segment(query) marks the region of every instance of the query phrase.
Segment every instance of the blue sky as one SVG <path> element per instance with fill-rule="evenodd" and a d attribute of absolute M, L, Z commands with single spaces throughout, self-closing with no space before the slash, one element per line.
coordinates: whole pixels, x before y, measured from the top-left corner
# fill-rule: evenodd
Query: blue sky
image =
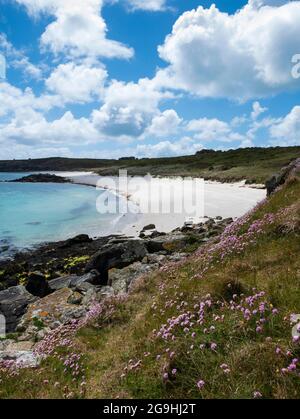
<path fill-rule="evenodd" d="M 156 0 L 0 0 L 0 51 L 6 60 L 6 79 L 0 79 L 0 159 L 54 156 L 103 157 L 118 157 L 128 155 L 142 157 L 192 154 L 202 148 L 227 149 L 241 147 L 288 145 L 299 145 L 300 111 L 300 26 L 300 1 L 266 0 L 233 1 Z"/>

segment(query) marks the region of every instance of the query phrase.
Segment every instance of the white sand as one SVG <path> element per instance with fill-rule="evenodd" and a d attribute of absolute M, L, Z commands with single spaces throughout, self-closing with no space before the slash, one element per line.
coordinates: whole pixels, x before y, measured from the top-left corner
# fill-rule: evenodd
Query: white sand
<path fill-rule="evenodd" d="M 220 216 L 224 218 L 231 217 L 235 218 L 243 215 L 266 197 L 266 190 L 245 185 L 245 182 L 226 184 L 215 182 L 203 182 L 204 186 L 203 196 L 201 193 L 201 183 L 199 179 L 195 189 L 190 181 L 182 178 L 155 178 L 150 192 L 144 177 L 129 177 L 129 188 L 125 185 L 118 185 L 118 177 L 104 177 L 88 172 L 62 172 L 57 174 L 70 178 L 74 183 L 95 186 L 106 189 L 123 197 L 129 202 L 131 214 L 121 215 L 113 233 L 122 233 L 128 235 L 138 235 L 144 226 L 150 224 L 155 224 L 158 231 L 169 232 L 178 227 L 182 227 L 186 219 L 191 217 L 198 222 L 202 220 L 203 216 L 212 217 Z M 177 214 L 174 210 L 168 213 L 162 213 L 161 208 L 156 212 L 159 200 L 163 197 L 161 205 L 167 205 L 168 199 L 168 188 L 171 184 L 174 195 L 171 204 L 172 208 L 180 208 L 182 200 L 182 188 L 185 187 L 184 206 Z M 197 212 L 192 214 L 185 209 L 191 207 L 195 199 L 195 195 L 199 195 L 198 199 Z M 150 211 L 145 214 L 145 203 L 148 199 Z M 143 213 L 139 213 L 142 207 Z"/>

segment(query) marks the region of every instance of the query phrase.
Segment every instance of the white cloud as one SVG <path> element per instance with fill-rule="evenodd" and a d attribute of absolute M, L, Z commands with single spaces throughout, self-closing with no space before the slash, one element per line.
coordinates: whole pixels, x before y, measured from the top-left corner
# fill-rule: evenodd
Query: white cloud
<path fill-rule="evenodd" d="M 37 145 L 41 148 L 55 145 L 66 146 L 87 144 L 101 141 L 101 136 L 87 118 L 82 118 L 76 119 L 70 111 L 67 111 L 61 118 L 48 122 L 42 114 L 29 109 L 25 109 L 7 123 L 0 125 L 0 134 L 1 142 L 6 143 L 10 141 L 14 141 L 19 144 L 26 144 L 33 147 Z"/>
<path fill-rule="evenodd" d="M 169 109 L 156 116 L 152 119 L 151 125 L 148 128 L 145 134 L 148 135 L 153 135 L 162 138 L 176 133 L 182 120 L 178 115 L 176 111 L 172 109 Z"/>
<path fill-rule="evenodd" d="M 253 140 L 255 139 L 257 132 L 258 131 L 262 129 L 266 129 L 270 127 L 279 120 L 275 119 L 277 118 L 272 118 L 268 116 L 260 120 L 254 120 L 251 125 L 250 125 L 247 133 L 247 137 Z"/>
<path fill-rule="evenodd" d="M 300 106 L 295 106 L 288 115 L 283 118 L 279 119 L 275 122 L 273 124 L 270 128 L 270 134 L 273 139 L 272 143 L 278 145 L 300 145 Z"/>
<path fill-rule="evenodd" d="M 30 88 L 26 88 L 24 91 L 9 84 L 10 83 L 2 82 L 0 85 L 0 117 L 6 117 L 12 114 L 17 114 L 21 112 L 25 109 L 30 109 L 44 111 L 44 112 L 48 111 L 52 108 L 61 104 L 60 98 L 54 95 L 44 95 L 37 97 Z"/>
<path fill-rule="evenodd" d="M 57 67 L 46 81 L 46 86 L 51 92 L 60 96 L 65 103 L 84 103 L 92 101 L 94 98 L 98 98 L 104 93 L 104 86 L 107 76 L 106 70 L 101 67 L 94 67 L 87 64 L 76 65 L 73 61 L 66 64 L 62 64 Z"/>
<path fill-rule="evenodd" d="M 219 137 L 223 138 L 227 136 L 231 133 L 231 129 L 227 123 L 214 118 L 212 119 L 202 118 L 197 120 L 193 120 L 188 123 L 187 128 L 189 131 L 193 131 L 197 133 L 197 138 L 204 141 L 208 141 L 215 140 Z"/>
<path fill-rule="evenodd" d="M 139 9 L 149 11 L 160 11 L 165 9 L 166 5 L 166 0 L 124 0 L 134 9 Z"/>
<path fill-rule="evenodd" d="M 17 69 L 21 70 L 25 76 L 27 76 L 32 79 L 41 79 L 43 72 L 41 66 L 32 63 L 29 59 L 24 53 L 23 51 L 18 50 L 13 46 L 11 42 L 9 42 L 6 35 L 0 32 L 0 50 L 4 53 L 6 60 L 7 65 Z"/>
<path fill-rule="evenodd" d="M 106 39 L 107 29 L 106 24 L 100 13 L 104 0 L 18 0 L 14 1 L 25 6 L 30 14 L 36 15 L 43 13 L 49 15 L 54 16 L 55 20 L 48 25 L 41 37 L 41 45 L 50 49 L 54 54 L 58 54 L 62 53 L 71 57 L 81 57 L 85 56 L 114 58 L 115 57 L 128 59 L 133 56 L 133 50 L 119 42 L 112 40 Z"/>
<path fill-rule="evenodd" d="M 177 141 L 162 141 L 158 143 L 154 144 L 142 144 L 137 146 L 134 152 L 136 156 L 143 157 L 161 157 L 174 156 L 191 155 L 195 153 L 203 148 L 202 144 L 189 137 L 185 137 Z"/>
<path fill-rule="evenodd" d="M 160 113 L 158 106 L 163 98 L 173 97 L 168 93 L 157 90 L 151 80 L 147 79 L 141 79 L 136 83 L 126 83 L 114 80 L 106 90 L 103 98 L 104 104 L 100 109 L 93 112 L 93 122 L 98 129 L 108 136 L 115 137 L 121 136 L 125 139 L 141 136 L 150 124 L 154 116 Z"/>
<path fill-rule="evenodd" d="M 170 35 L 166 39 L 163 45 L 159 47 L 159 54 L 162 59 L 170 64 L 167 68 L 158 72 L 156 79 L 156 84 L 181 89 L 203 97 L 226 97 L 241 100 L 263 96 L 292 89 L 299 89 L 299 82 L 291 77 L 291 58 L 299 50 L 300 26 L 300 1 L 288 2 L 274 2 L 269 1 L 267 6 L 252 2 L 232 15 L 221 12 L 213 5 L 208 9 L 202 7 L 185 13 L 177 20 Z"/>
<path fill-rule="evenodd" d="M 251 114 L 251 118 L 254 120 L 255 120 L 262 114 L 266 112 L 269 109 L 265 107 L 262 107 L 260 103 L 257 101 L 252 104 L 253 110 Z"/>

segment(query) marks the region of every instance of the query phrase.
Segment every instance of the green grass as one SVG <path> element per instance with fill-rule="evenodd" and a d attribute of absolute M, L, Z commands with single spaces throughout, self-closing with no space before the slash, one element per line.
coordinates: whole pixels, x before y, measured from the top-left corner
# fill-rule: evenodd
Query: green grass
<path fill-rule="evenodd" d="M 300 155 L 300 147 L 276 147 L 272 148 L 249 148 L 225 151 L 209 152 L 200 153 L 193 156 L 189 156 L 165 158 L 154 158 L 111 160 L 54 158 L 25 160 L 4 161 L 0 161 L 0 171 L 21 171 L 66 170 L 94 170 L 102 175 L 117 175 L 120 169 L 126 169 L 130 175 L 145 175 L 149 173 L 154 176 L 184 176 L 203 177 L 206 179 L 217 180 L 227 182 L 241 180 L 246 180 L 250 183 L 263 183 L 272 175 Z"/>
<path fill-rule="evenodd" d="M 184 263 L 170 267 L 164 272 L 159 271 L 139 281 L 127 299 L 113 301 L 115 308 L 110 316 L 101 318 L 79 331 L 75 340 L 77 347 L 85 354 L 86 374 L 86 394 L 80 393 L 80 385 L 62 374 L 61 368 L 52 357 L 44 362 L 39 372 L 29 370 L 21 373 L 21 377 L 13 378 L 2 377 L 0 392 L 1 398 L 22 397 L 66 397 L 65 386 L 72 397 L 107 398 L 160 398 L 164 399 L 187 398 L 253 398 L 254 392 L 259 391 L 264 398 L 300 398 L 300 380 L 296 373 L 283 374 L 282 369 L 287 367 L 293 358 L 300 358 L 300 345 L 293 344 L 289 320 L 291 313 L 300 313 L 300 199 L 300 178 L 294 178 L 257 210 L 241 228 L 239 234 L 244 233 L 253 221 L 262 219 L 265 214 L 286 211 L 286 216 L 278 216 L 273 224 L 267 225 L 262 233 L 239 254 L 233 253 L 222 261 L 211 265 L 202 279 L 196 277 L 204 263 L 203 257 L 194 254 Z M 158 330 L 170 318 L 184 312 L 196 313 L 195 304 L 207 299 L 209 293 L 213 304 L 206 312 L 204 325 L 194 324 L 191 329 L 196 333 L 194 338 L 180 328 L 174 329 L 175 341 L 166 341 L 153 335 L 153 329 Z M 236 293 L 238 301 L 254 293 L 253 288 L 265 292 L 266 310 L 265 317 L 267 321 L 261 334 L 256 332 L 258 316 L 246 321 L 240 312 L 231 310 L 230 301 Z M 43 386 L 44 379 L 61 383 L 59 387 Z M 131 370 L 126 368 L 139 360 L 143 361 L 139 369 Z M 205 386 L 200 391 L 195 383 L 200 379 L 205 381 Z M 226 375 L 220 367 L 226 363 L 231 371 Z M 216 352 L 209 349 L 212 342 L 217 344 Z M 177 307 L 183 300 L 186 304 L 182 310 Z M 280 311 L 276 316 L 271 313 L 274 307 Z M 204 331 L 212 326 L 216 327 L 209 334 Z M 169 374 L 169 380 L 162 379 L 165 372 Z M 176 367 L 177 375 L 172 377 L 172 371 Z M 223 321 L 216 320 L 215 316 L 224 317 Z M 280 348 L 280 354 L 276 354 L 276 348 Z M 32 379 L 33 385 L 25 385 Z M 291 351 L 291 356 L 287 355 L 287 351 Z M 170 352 L 175 352 L 171 359 Z"/>

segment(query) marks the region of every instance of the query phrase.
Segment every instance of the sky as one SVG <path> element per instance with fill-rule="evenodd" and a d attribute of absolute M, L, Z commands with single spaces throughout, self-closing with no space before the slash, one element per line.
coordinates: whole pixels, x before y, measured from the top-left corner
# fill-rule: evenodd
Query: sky
<path fill-rule="evenodd" d="M 118 158 L 123 156 L 154 157 L 189 155 L 203 148 L 226 150 L 240 147 L 300 145 L 300 1 L 272 0 L 217 0 L 213 1 L 187 0 L 0 0 L 0 159 L 35 158 L 54 156 L 102 158 Z"/>

